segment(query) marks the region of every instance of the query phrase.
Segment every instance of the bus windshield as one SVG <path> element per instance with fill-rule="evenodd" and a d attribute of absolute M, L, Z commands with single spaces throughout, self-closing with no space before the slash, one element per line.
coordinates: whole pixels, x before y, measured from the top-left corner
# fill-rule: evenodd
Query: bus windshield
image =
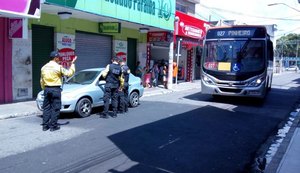
<path fill-rule="evenodd" d="M 237 73 L 240 72 L 254 72 L 259 71 L 265 68 L 265 54 L 264 52 L 265 48 L 264 46 L 265 44 L 263 40 L 253 40 L 247 39 L 249 40 L 234 40 L 210 41 L 206 41 L 204 49 L 203 64 L 203 68 L 207 70 L 214 71 L 220 71 Z"/>

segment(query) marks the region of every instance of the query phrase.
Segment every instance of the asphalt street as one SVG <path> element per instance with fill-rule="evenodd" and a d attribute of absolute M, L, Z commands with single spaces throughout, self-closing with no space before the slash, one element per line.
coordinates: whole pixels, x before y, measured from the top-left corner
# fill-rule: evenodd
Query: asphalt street
<path fill-rule="evenodd" d="M 189 90 L 142 98 L 139 107 L 130 109 L 128 114 L 121 115 L 116 118 L 102 119 L 96 114 L 84 119 L 76 118 L 69 115 L 63 115 L 60 119 L 71 121 L 69 125 L 63 126 L 61 130 L 54 132 L 42 132 L 40 124 L 42 118 L 34 116 L 9 119 L 0 121 L 0 172 L 76 172 L 143 173 L 151 173 L 155 172 L 170 173 L 196 173 L 200 172 L 215 173 L 225 172 L 234 173 L 247 172 L 250 168 L 254 158 L 265 151 L 262 147 L 288 117 L 289 113 L 299 101 L 299 80 L 297 75 L 292 74 L 276 76 L 273 83 L 273 88 L 262 105 L 254 99 L 226 98 L 213 98 L 202 94 L 197 90 Z"/>

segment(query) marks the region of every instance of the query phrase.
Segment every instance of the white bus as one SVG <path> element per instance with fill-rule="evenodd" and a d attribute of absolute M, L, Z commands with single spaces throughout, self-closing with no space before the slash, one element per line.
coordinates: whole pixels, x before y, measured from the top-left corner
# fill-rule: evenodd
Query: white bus
<path fill-rule="evenodd" d="M 251 97 L 264 98 L 271 88 L 273 73 L 273 44 L 264 26 L 254 26 L 244 25 L 242 26 L 221 27 L 215 28 L 210 28 L 207 32 L 204 44 L 201 68 L 201 79 L 202 93 L 204 94 L 230 96 L 236 96 Z"/>

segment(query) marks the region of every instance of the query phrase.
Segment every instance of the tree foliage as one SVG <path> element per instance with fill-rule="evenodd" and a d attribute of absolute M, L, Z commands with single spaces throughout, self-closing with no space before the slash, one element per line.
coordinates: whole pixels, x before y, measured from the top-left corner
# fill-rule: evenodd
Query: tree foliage
<path fill-rule="evenodd" d="M 300 34 L 290 33 L 289 35 L 283 36 L 276 40 L 277 45 L 276 46 L 276 54 L 274 55 L 281 57 L 300 57 Z"/>

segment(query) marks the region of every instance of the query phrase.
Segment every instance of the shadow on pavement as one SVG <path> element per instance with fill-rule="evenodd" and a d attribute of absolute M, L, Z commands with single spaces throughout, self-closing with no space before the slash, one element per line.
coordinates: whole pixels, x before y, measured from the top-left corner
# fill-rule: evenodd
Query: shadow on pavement
<path fill-rule="evenodd" d="M 186 173 L 207 172 L 212 173 L 229 172 L 233 173 L 244 172 L 249 168 L 256 151 L 277 126 L 282 119 L 263 116 L 256 114 L 234 112 L 208 106 L 174 116 L 112 135 L 108 137 L 123 153 L 133 161 L 139 163 L 122 173 L 132 173 L 141 172 L 145 173 L 162 172 Z M 109 172 L 118 172 L 118 170 L 113 169 Z"/>

